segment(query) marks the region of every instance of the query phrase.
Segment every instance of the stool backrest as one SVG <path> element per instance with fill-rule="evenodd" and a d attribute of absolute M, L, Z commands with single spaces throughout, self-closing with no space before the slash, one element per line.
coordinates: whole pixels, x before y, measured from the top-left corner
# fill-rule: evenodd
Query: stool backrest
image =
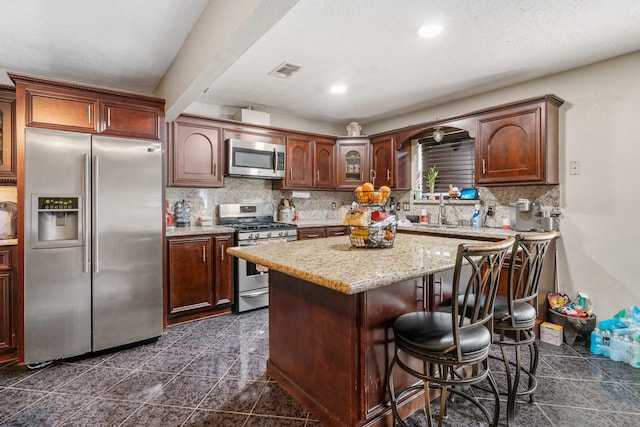
<path fill-rule="evenodd" d="M 453 296 L 452 301 L 458 301 L 458 304 L 452 304 L 453 334 L 459 360 L 462 359 L 461 348 L 458 344 L 460 333 L 467 329 L 474 329 L 482 327 L 492 319 L 495 299 L 499 283 L 500 275 L 506 255 L 512 248 L 515 241 L 514 237 L 509 237 L 499 242 L 482 244 L 461 244 L 458 248 L 453 281 Z M 471 273 L 468 280 L 463 280 L 462 268 L 470 269 Z"/>
<path fill-rule="evenodd" d="M 510 258 L 508 298 L 509 298 L 509 312 L 511 319 L 515 321 L 514 312 L 514 305 L 517 303 L 526 302 L 533 304 L 538 295 L 538 287 L 546 254 L 550 243 L 556 236 L 556 231 L 541 233 L 534 233 L 517 236 L 517 245 L 515 245 Z"/>

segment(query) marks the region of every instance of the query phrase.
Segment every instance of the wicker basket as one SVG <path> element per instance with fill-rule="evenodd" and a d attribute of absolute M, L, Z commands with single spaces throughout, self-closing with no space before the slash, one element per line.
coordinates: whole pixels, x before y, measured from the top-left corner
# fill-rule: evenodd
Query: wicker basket
<path fill-rule="evenodd" d="M 390 224 L 382 225 L 371 224 L 367 227 L 355 226 L 350 226 L 350 231 L 349 235 L 352 246 L 360 248 L 388 248 L 393 247 L 396 233 L 396 223 L 394 222 Z"/>

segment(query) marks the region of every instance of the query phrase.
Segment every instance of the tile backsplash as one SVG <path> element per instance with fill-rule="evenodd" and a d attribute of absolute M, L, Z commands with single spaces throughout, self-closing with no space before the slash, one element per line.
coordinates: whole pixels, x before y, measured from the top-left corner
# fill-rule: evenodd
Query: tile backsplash
<path fill-rule="evenodd" d="M 194 224 L 198 217 L 212 218 L 215 225 L 218 221 L 217 206 L 221 204 L 255 202 L 272 203 L 276 210 L 282 198 L 291 198 L 292 194 L 291 190 L 272 190 L 270 180 L 229 177 L 225 177 L 225 187 L 213 189 L 209 188 L 183 188 L 167 187 L 166 196 L 172 214 L 175 203 L 184 199 L 191 209 Z M 479 187 L 480 200 L 483 216 L 487 211 L 488 207 L 493 205 L 495 213 L 493 217 L 486 216 L 486 227 L 500 227 L 504 218 L 509 218 L 509 204 L 521 198 L 531 199 L 543 207 L 558 208 L 560 199 L 559 185 L 540 185 L 536 186 Z M 293 198 L 300 220 L 339 220 L 338 215 L 339 209 L 331 209 L 335 201 L 336 208 L 353 202 L 353 191 L 302 191 L 297 194 L 309 195 L 308 198 Z M 429 216 L 436 215 L 440 211 L 438 202 L 413 201 L 411 191 L 399 191 L 393 190 L 392 195 L 400 205 L 409 204 L 409 211 L 402 211 L 397 215 L 401 218 L 407 215 L 418 215 L 421 209 L 425 207 Z M 454 202 L 446 202 L 445 206 L 448 222 L 457 222 L 461 219 L 470 219 L 474 208 L 474 203 Z"/>

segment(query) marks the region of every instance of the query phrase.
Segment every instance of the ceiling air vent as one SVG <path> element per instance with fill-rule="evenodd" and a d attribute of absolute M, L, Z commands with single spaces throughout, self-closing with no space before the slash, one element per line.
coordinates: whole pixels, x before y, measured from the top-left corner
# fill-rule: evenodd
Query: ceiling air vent
<path fill-rule="evenodd" d="M 287 78 L 294 74 L 302 68 L 302 66 L 291 63 L 285 61 L 270 72 L 268 74 L 275 77 L 283 78 Z"/>

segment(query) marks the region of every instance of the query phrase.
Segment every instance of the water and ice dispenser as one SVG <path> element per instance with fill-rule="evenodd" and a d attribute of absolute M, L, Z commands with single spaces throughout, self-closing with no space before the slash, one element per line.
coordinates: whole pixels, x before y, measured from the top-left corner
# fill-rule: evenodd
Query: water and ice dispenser
<path fill-rule="evenodd" d="M 63 195 L 59 196 L 39 195 L 32 195 L 32 247 L 37 248 L 50 248 L 59 247 L 78 246 L 82 244 L 82 198 L 77 195 Z"/>

